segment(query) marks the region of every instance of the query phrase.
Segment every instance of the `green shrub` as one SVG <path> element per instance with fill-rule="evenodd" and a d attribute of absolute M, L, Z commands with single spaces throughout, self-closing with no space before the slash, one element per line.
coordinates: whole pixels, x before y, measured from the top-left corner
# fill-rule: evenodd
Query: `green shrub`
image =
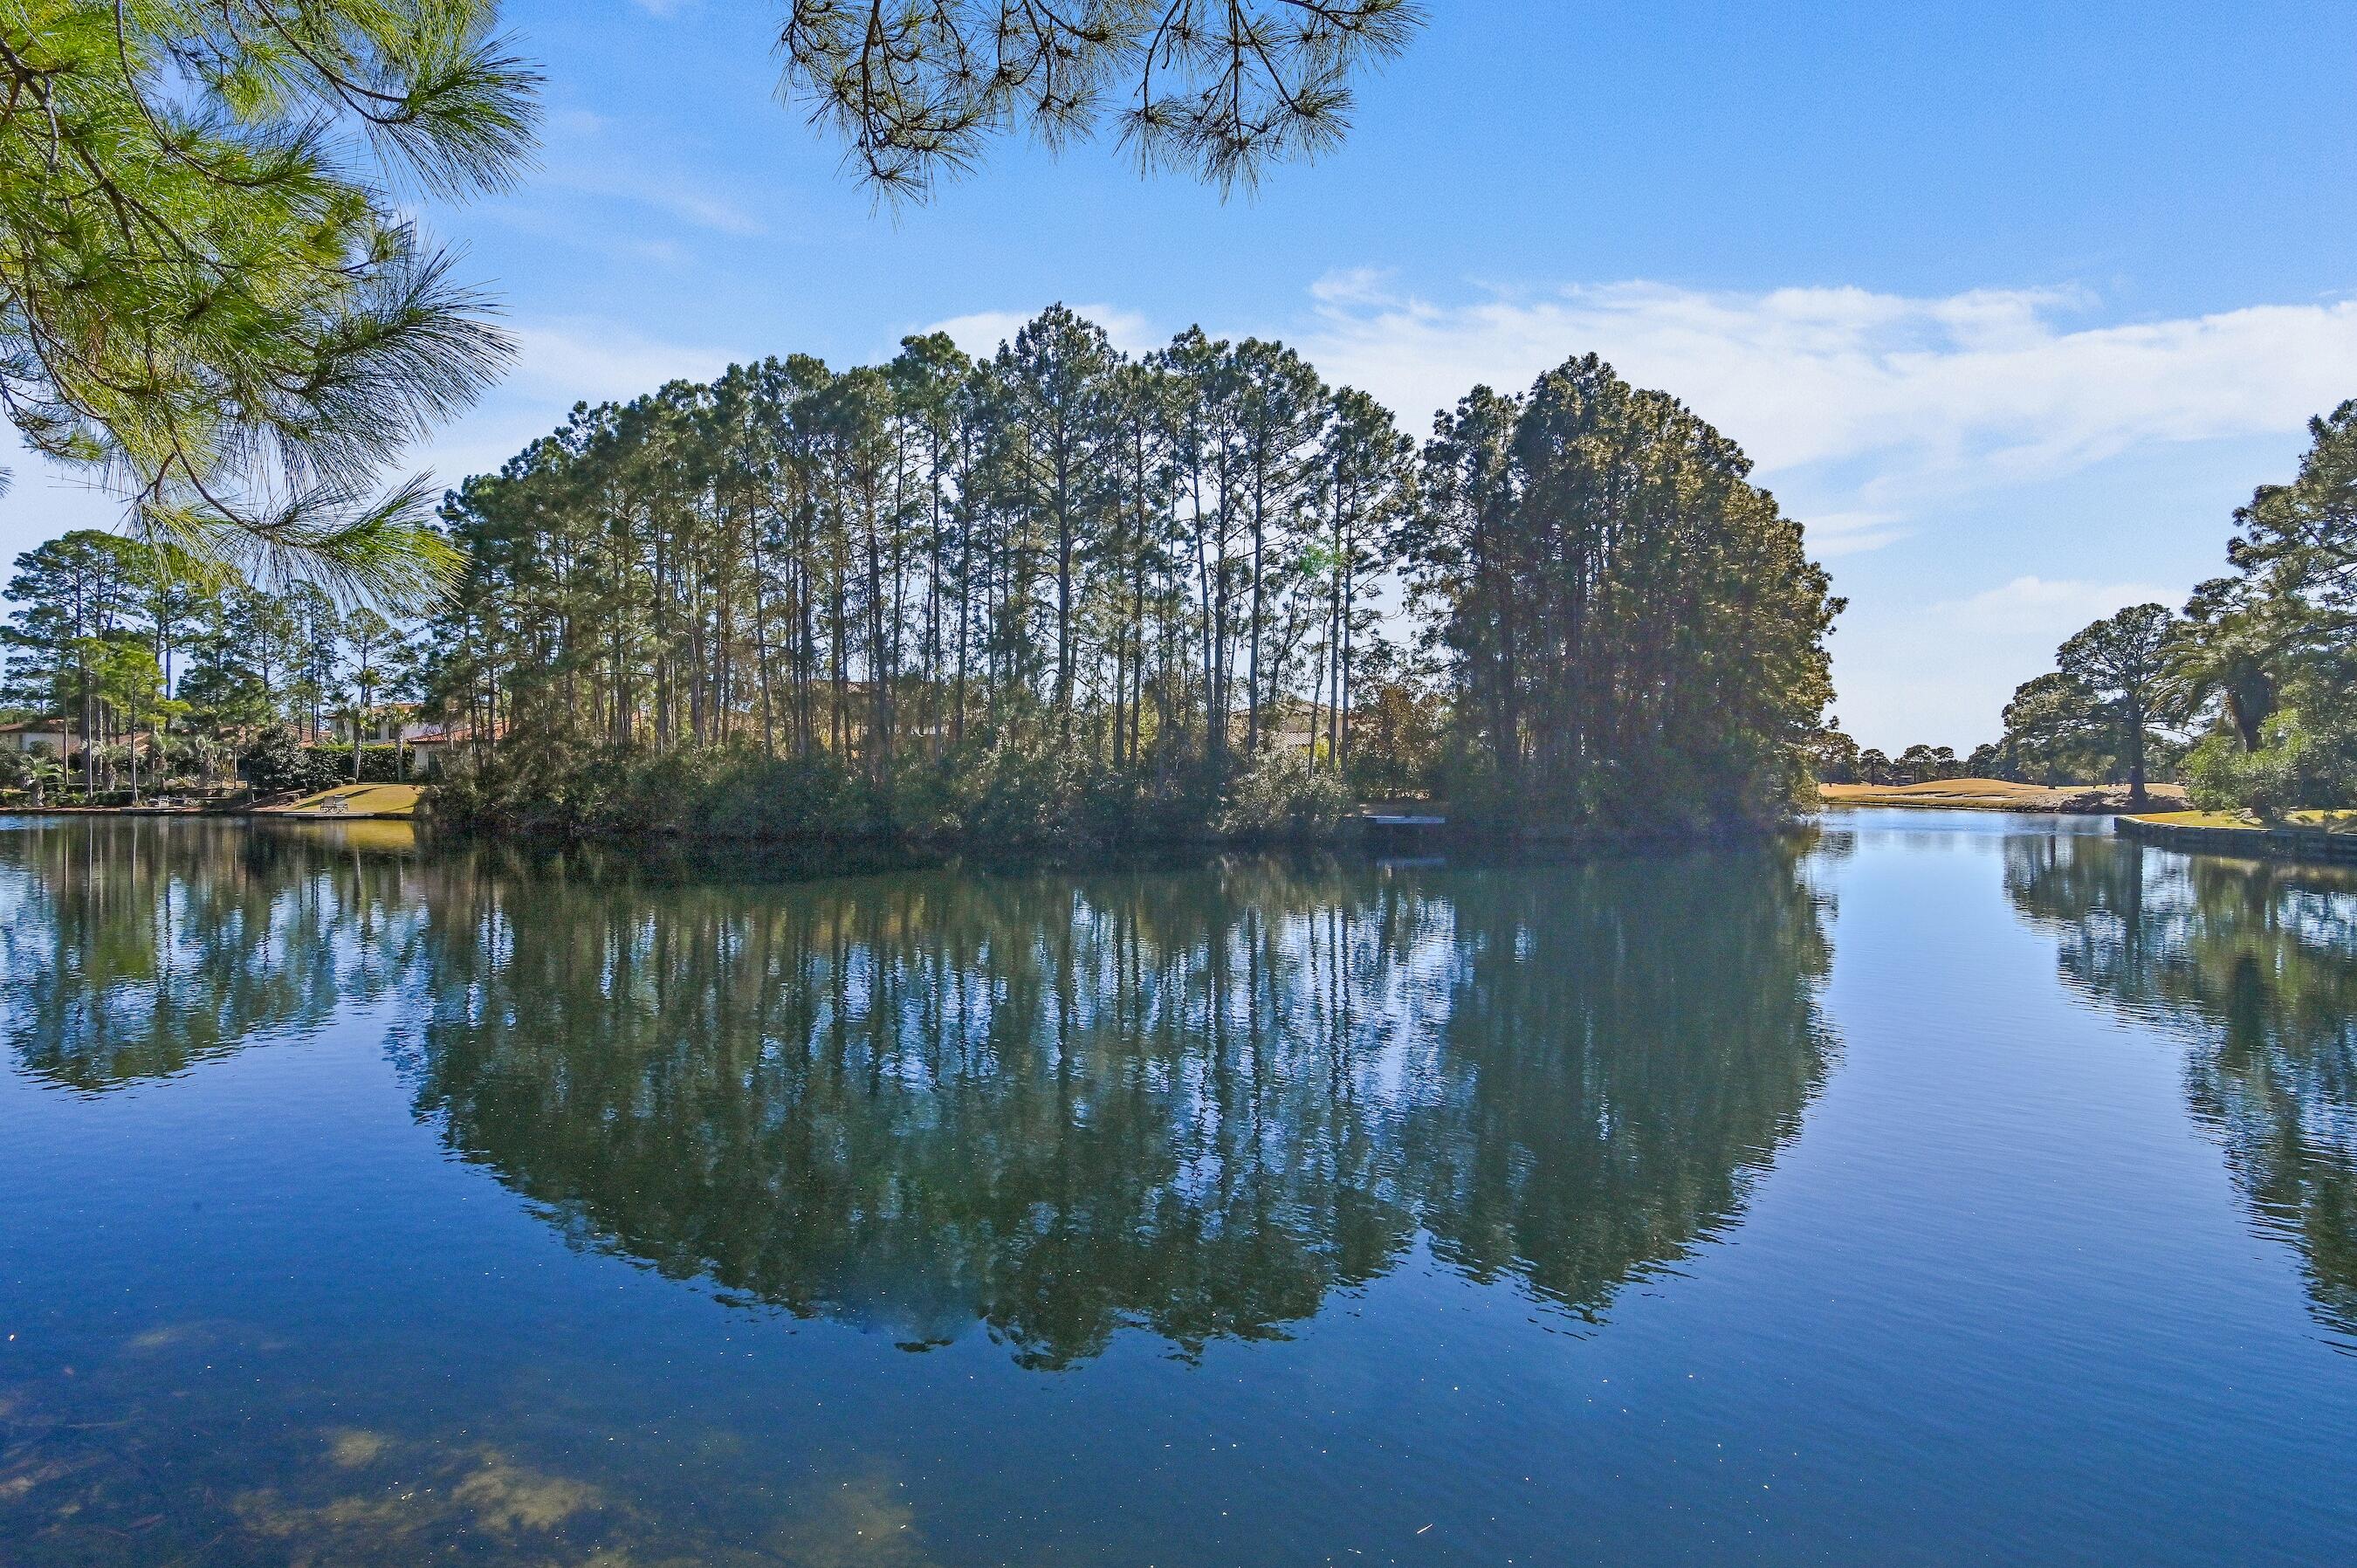
<path fill-rule="evenodd" d="M 684 748 L 662 753 L 543 741 L 506 746 L 488 757 L 454 757 L 431 811 L 449 823 L 578 836 L 654 833 L 787 842 L 893 839 L 990 850 L 1095 847 L 1210 837 L 1313 839 L 1332 833 L 1351 799 L 1329 769 L 1312 774 L 1299 755 L 1270 753 L 1243 769 L 1222 798 L 1198 758 L 1165 758 L 1138 768 L 1114 768 L 1083 747 L 1012 728 L 974 734 L 936 759 L 906 759 L 888 783 L 878 783 L 831 754 L 771 759 L 742 746 Z"/>
<path fill-rule="evenodd" d="M 372 743 L 361 746 L 359 777 L 361 782 L 389 783 L 404 781 L 400 768 L 403 757 L 391 743 Z M 308 748 L 334 769 L 339 780 L 350 781 L 353 778 L 352 752 L 349 746 L 320 746 Z M 412 754 L 408 758 L 414 772 L 416 759 Z"/>
<path fill-rule="evenodd" d="M 334 787 L 349 776 L 323 748 L 301 746 L 290 727 L 274 725 L 264 732 L 240 758 L 240 772 L 258 793 L 268 795 L 294 791 L 307 794 Z"/>
<path fill-rule="evenodd" d="M 2206 811 L 2246 810 L 2269 819 L 2302 808 L 2337 808 L 2357 803 L 2357 737 L 2338 726 L 2311 725 L 2301 707 L 2283 706 L 2261 726 L 2261 746 L 2246 752 L 2233 733 L 2223 728 L 2206 736 L 2185 756 L 2181 769 L 2193 804 Z"/>
<path fill-rule="evenodd" d="M 1352 804 L 1342 782 L 1331 769 L 1312 770 L 1304 753 L 1289 750 L 1265 750 L 1235 781 L 1219 824 L 1224 836 L 1258 840 L 1310 839 L 1330 835 Z"/>

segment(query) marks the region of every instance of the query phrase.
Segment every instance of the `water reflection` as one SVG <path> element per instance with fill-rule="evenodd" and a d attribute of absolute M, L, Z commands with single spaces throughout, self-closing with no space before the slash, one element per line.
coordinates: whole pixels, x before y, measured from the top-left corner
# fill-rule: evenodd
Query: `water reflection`
<path fill-rule="evenodd" d="M 124 822 L 95 826 L 61 819 L 20 819 L 0 832 L 0 1026 L 19 1064 L 35 1078 L 92 1093 L 167 1076 L 269 1037 L 315 1028 L 408 974 L 423 912 L 411 895 L 410 829 L 361 823 L 321 832 L 214 822 Z"/>
<path fill-rule="evenodd" d="M 1827 959 L 1818 908 L 1784 855 L 1643 864 L 1546 870 L 1509 878 L 1244 864 L 1179 873 L 980 877 L 935 871 L 780 889 L 737 885 L 454 877 L 432 902 L 427 1018 L 401 1046 L 423 1112 L 440 1120 L 451 1145 L 548 1207 L 575 1236 L 791 1312 L 871 1322 L 914 1344 L 949 1340 L 978 1320 L 1029 1364 L 1056 1367 L 1097 1353 L 1123 1326 L 1145 1327 L 1188 1351 L 1214 1337 L 1266 1336 L 1394 1265 L 1424 1234 L 1441 1258 L 1591 1314 L 1631 1275 L 1671 1261 L 1737 1210 L 1745 1181 L 1792 1128 L 1825 1067 L 1815 992 Z"/>
<path fill-rule="evenodd" d="M 946 1342 L 981 1325 L 1028 1366 L 1069 1366 L 1135 1327 L 1189 1355 L 1212 1339 L 1272 1337 L 1419 1251 L 1592 1319 L 1626 1282 L 1671 1264 L 1727 1222 L 1826 1073 L 1824 908 L 1790 849 L 1491 872 L 1242 862 L 1178 870 L 987 875 L 936 868 L 797 881 L 612 872 L 576 857 L 531 864 L 485 852 L 384 856 L 293 837 L 75 828 L 0 841 L 0 893 L 14 908 L 4 957 L 14 1047 L 32 1073 L 86 1091 L 139 1080 L 389 993 L 395 1060 L 449 1147 L 526 1196 L 577 1245 L 616 1251 L 750 1304 L 870 1325 L 912 1346 Z"/>
<path fill-rule="evenodd" d="M 2176 854 L 2111 837 L 2017 841 L 2007 846 L 2006 885 L 2018 912 L 2058 938 L 2061 974 L 2078 992 L 2140 1020 L 2195 1030 L 2185 1079 L 2194 1115 L 2222 1142 L 2231 1172 L 2263 1231 L 2292 1242 L 2301 1259 L 2316 1316 L 2342 1349 L 2357 1350 L 2357 878 L 2345 872 Z"/>

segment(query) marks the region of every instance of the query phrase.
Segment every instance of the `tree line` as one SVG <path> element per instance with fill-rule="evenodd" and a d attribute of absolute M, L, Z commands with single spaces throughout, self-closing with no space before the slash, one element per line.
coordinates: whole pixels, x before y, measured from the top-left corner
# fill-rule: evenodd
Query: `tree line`
<path fill-rule="evenodd" d="M 2357 806 L 2357 400 L 2309 422 L 2310 444 L 2290 482 L 2262 486 L 2234 515 L 2236 529 L 2226 548 L 2229 574 L 2201 583 L 2179 612 L 2155 602 L 2127 606 L 2083 628 L 2057 649 L 2053 668 L 2019 685 L 2003 711 L 2003 735 L 1959 763 L 1949 747 L 1914 746 L 1896 761 L 1858 746 L 1831 723 L 1814 742 L 1819 777 L 1829 782 L 1900 782 L 1969 775 L 2046 784 L 2122 782 L 2140 800 L 2150 779 L 2181 779 L 2197 805 L 2274 815 L 2295 809 Z"/>
<path fill-rule="evenodd" d="M 1311 765 L 1340 766 L 1351 756 L 1353 683 L 1387 657 L 1376 649 L 1368 588 L 1410 493 L 1411 452 L 1387 413 L 1361 392 L 1327 388 L 1299 354 L 1276 343 L 1215 341 L 1194 330 L 1142 360 L 1118 353 L 1097 325 L 1054 306 L 979 361 L 940 334 L 909 338 L 889 364 L 835 371 L 805 355 L 734 367 L 710 385 L 677 382 L 628 403 L 577 407 L 563 428 L 452 495 L 442 516 L 469 564 L 436 622 L 439 689 L 487 735 L 513 727 L 631 747 L 749 746 L 766 757 L 834 755 L 879 786 L 912 762 L 958 748 L 975 727 L 1015 728 L 1114 767 L 1166 762 L 1186 748 L 1221 775 L 1285 722 L 1307 726 Z"/>
<path fill-rule="evenodd" d="M 1666 394 L 1632 390 L 1591 355 L 1547 375 L 1522 398 L 1477 389 L 1418 451 L 1375 399 L 1324 381 L 1283 343 L 1187 331 L 1156 352 L 1125 355 L 1092 323 L 1056 305 L 979 359 L 939 335 L 909 338 L 890 363 L 836 371 L 805 355 L 733 367 L 709 385 L 678 381 L 630 403 L 576 407 L 564 427 L 449 497 L 443 520 L 468 565 L 433 626 L 432 690 L 473 735 L 510 736 L 454 810 L 637 822 L 651 809 L 709 822 L 823 782 L 830 812 L 899 827 L 1003 820 L 992 800 L 1068 823 L 1073 810 L 1200 824 L 1252 798 L 1277 816 L 1326 810 L 1348 793 L 1443 790 L 1480 815 L 1586 823 L 1756 818 L 1781 811 L 1803 779 L 1802 749 L 1829 693 L 1823 637 L 1839 603 L 1737 447 Z"/>
<path fill-rule="evenodd" d="M 1833 694 L 1824 639 L 1842 607 L 1824 571 L 1806 555 L 1802 531 L 1749 477 L 1741 449 L 1666 392 L 1632 389 L 1593 354 L 1566 362 L 1517 398 L 1478 388 L 1437 420 L 1421 463 L 1417 507 L 1398 551 L 1449 677 L 1458 751 L 1448 767 L 1450 792 L 1508 822 L 1601 822 L 1621 826 L 1774 817 L 1807 788 L 1806 747 Z"/>
<path fill-rule="evenodd" d="M 296 777 L 264 783 L 323 783 L 359 768 L 357 745 L 341 759 L 320 756 L 341 737 L 351 742 L 386 705 L 423 696 L 426 661 L 415 626 L 365 605 L 346 605 L 312 582 L 262 589 L 168 542 L 156 543 L 102 531 L 80 529 L 19 554 L 5 592 L 14 607 L 0 631 L 0 711 L 56 724 L 32 746 L 0 753 L 0 780 L 40 792 L 77 784 L 84 800 L 177 782 L 221 782 L 261 747 L 282 758 L 312 747 Z"/>
<path fill-rule="evenodd" d="M 576 406 L 561 428 L 445 497 L 438 539 L 460 571 L 424 618 L 388 618 L 308 583 L 264 591 L 174 545 L 82 532 L 26 553 L 11 584 L 9 705 L 75 719 L 86 789 L 133 733 L 223 747 L 349 736 L 387 701 L 405 700 L 466 743 L 447 809 L 480 823 L 750 832 L 1082 839 L 1316 828 L 1356 797 L 1439 793 L 1468 816 L 1506 827 L 1684 827 L 1777 817 L 1806 785 L 1806 747 L 1830 694 L 1824 637 L 1840 603 L 1738 447 L 1668 394 L 1632 389 L 1593 355 L 1567 362 L 1519 396 L 1476 388 L 1417 446 L 1364 392 L 1331 386 L 1283 343 L 1188 332 L 1141 356 L 1060 305 L 979 358 L 938 334 L 909 338 L 888 363 L 836 370 L 805 355 L 735 366 L 708 384 L 677 381 L 628 403 Z"/>
<path fill-rule="evenodd" d="M 2100 748 L 2137 790 L 2155 761 L 2181 779 L 2197 806 L 2274 816 L 2295 809 L 2357 806 L 2357 400 L 2309 422 L 2310 445 L 2289 482 L 2263 485 L 2236 514 L 2226 553 L 2230 573 L 2200 584 L 2179 613 L 2157 603 L 2131 606 L 2084 628 L 2059 649 L 2055 671 L 2022 686 L 2008 707 L 2003 747 L 2022 756 Z"/>

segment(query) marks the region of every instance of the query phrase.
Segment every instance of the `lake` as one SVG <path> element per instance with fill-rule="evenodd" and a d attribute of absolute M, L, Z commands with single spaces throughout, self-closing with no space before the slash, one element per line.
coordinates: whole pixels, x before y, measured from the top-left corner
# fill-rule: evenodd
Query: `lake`
<path fill-rule="evenodd" d="M 1013 871 L 417 846 L 404 827 L 0 819 L 0 1563 L 651 1564 L 2325 1563 L 2357 1552 L 2357 878 L 2138 847 L 2095 822 L 1858 811 L 1780 846 L 1512 865 L 1273 861 Z"/>

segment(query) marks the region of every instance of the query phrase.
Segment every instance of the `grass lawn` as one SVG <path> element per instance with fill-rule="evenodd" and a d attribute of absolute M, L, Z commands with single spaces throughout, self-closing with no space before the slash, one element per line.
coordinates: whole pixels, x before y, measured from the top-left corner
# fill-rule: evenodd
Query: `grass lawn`
<path fill-rule="evenodd" d="M 2116 809 L 2126 804 L 2125 786 L 2040 786 L 1986 779 L 1957 779 L 1900 786 L 1823 785 L 1820 792 L 1826 805 L 1871 806 L 2034 811 L 2058 811 L 2073 806 L 2085 811 L 2093 799 L 2103 809 Z M 2147 799 L 2163 805 L 2183 801 L 2182 789 L 2169 785 L 2150 785 Z"/>
<path fill-rule="evenodd" d="M 2167 826 L 2263 831 L 2271 825 L 2244 812 L 2185 811 L 2140 814 L 2136 820 Z M 2297 811 L 2287 814 L 2282 824 L 2339 832 L 2357 832 L 2357 811 Z"/>
<path fill-rule="evenodd" d="M 424 787 L 413 784 L 365 784 L 338 786 L 285 805 L 258 809 L 269 814 L 308 816 L 325 815 L 366 818 L 413 818 Z M 341 800 L 339 808 L 329 803 Z"/>

